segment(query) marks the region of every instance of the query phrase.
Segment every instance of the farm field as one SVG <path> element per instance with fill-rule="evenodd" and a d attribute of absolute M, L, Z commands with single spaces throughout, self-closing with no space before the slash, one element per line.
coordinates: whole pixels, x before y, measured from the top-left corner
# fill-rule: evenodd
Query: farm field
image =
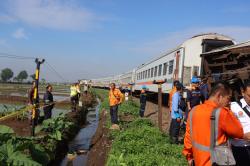
<path fill-rule="evenodd" d="M 56 105 L 52 113 L 52 118 L 47 120 L 41 120 L 35 130 L 35 137 L 30 137 L 31 131 L 30 123 L 28 119 L 27 97 L 10 94 L 6 95 L 1 95 L 0 102 L 0 150 L 1 148 L 0 159 L 1 165 L 30 165 L 34 166 L 49 165 L 59 165 L 67 153 L 68 149 L 68 142 L 74 138 L 84 123 L 85 125 L 86 119 L 87 109 L 94 106 L 95 101 L 95 97 L 91 94 L 80 97 L 83 103 L 83 107 L 78 107 L 78 112 L 70 112 L 70 106 L 69 99 L 64 100 L 67 97 L 58 95 L 54 99 L 58 101 L 63 99 L 63 102 Z M 0 87 L 7 91 L 8 89 L 13 88 L 14 93 L 19 94 L 26 90 L 30 87 L 26 85 L 9 85 L 11 86 Z M 5 119 L 1 119 L 16 112 L 22 112 L 18 114 Z M 16 86 L 22 87 L 22 90 L 19 89 L 15 91 Z M 43 111 L 41 108 L 40 112 L 40 116 L 43 117 Z M 62 87 L 57 87 L 56 90 L 63 89 Z"/>

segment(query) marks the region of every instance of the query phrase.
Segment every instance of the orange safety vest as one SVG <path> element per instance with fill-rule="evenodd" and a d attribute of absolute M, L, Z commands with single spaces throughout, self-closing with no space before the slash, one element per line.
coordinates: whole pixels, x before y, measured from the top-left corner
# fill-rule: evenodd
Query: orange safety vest
<path fill-rule="evenodd" d="M 210 118 L 212 113 L 218 106 L 213 101 L 208 100 L 203 104 L 199 105 L 195 107 L 190 111 L 187 122 L 186 132 L 184 140 L 184 146 L 183 153 L 187 159 L 187 160 L 194 159 L 196 166 L 211 166 L 210 155 Z M 240 123 L 230 110 L 225 108 L 221 108 L 215 113 L 218 113 L 218 120 L 216 121 L 218 128 L 216 134 L 217 145 L 219 145 L 227 142 L 228 137 L 237 138 L 243 138 L 243 131 L 242 127 Z"/>
<path fill-rule="evenodd" d="M 110 106 L 113 106 L 118 104 L 122 102 L 123 98 L 123 94 L 121 93 L 119 89 L 115 89 L 114 91 L 112 90 L 109 91 L 109 102 Z"/>

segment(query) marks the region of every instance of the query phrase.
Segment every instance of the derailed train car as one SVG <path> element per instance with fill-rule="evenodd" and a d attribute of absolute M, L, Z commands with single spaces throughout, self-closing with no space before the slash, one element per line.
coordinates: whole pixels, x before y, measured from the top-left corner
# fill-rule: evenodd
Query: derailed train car
<path fill-rule="evenodd" d="M 157 85 L 154 84 L 155 81 L 166 81 L 162 86 L 162 90 L 164 94 L 168 94 L 172 87 L 173 80 L 178 80 L 186 86 L 189 86 L 191 78 L 195 75 L 200 75 L 202 70 L 201 59 L 200 55 L 205 52 L 209 51 L 213 49 L 234 44 L 232 38 L 220 34 L 214 33 L 205 34 L 197 35 L 187 40 L 176 48 L 149 62 L 139 66 L 131 71 L 118 75 L 110 77 L 97 79 L 93 79 L 94 86 L 104 87 L 108 87 L 111 82 L 116 83 L 118 87 L 122 88 L 131 87 L 133 92 L 137 92 L 141 90 L 142 86 L 147 86 L 149 92 L 157 92 Z"/>
<path fill-rule="evenodd" d="M 154 81 L 166 81 L 162 86 L 163 93 L 169 93 L 172 87 L 173 80 L 178 80 L 183 83 L 184 86 L 189 86 L 191 78 L 196 75 L 196 76 L 200 75 L 201 69 L 201 61 L 200 54 L 211 50 L 216 48 L 235 44 L 234 43 L 233 40 L 229 37 L 220 34 L 212 33 L 207 34 L 203 34 L 195 36 L 189 39 L 176 48 L 168 52 L 160 57 L 138 67 L 135 71 L 135 77 L 134 90 L 136 91 L 140 90 L 142 85 L 146 85 L 151 92 L 156 92 L 158 91 L 157 87 L 154 83 Z"/>
<path fill-rule="evenodd" d="M 202 68 L 201 75 L 205 77 L 209 78 L 209 82 L 211 86 L 217 81 L 222 80 L 227 81 L 230 85 L 233 90 L 233 99 L 231 100 L 236 100 L 240 98 L 241 97 L 241 93 L 242 87 L 244 82 L 248 81 L 250 78 L 250 41 L 230 46 L 217 49 L 201 54 L 202 62 Z"/>

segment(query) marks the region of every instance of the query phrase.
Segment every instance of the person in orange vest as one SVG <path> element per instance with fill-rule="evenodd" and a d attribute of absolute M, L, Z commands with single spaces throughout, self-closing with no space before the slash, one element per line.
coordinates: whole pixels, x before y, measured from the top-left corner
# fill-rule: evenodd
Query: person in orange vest
<path fill-rule="evenodd" d="M 218 146 L 228 141 L 228 137 L 237 138 L 243 138 L 243 131 L 242 127 L 240 123 L 231 111 L 227 108 L 226 108 L 229 104 L 231 96 L 231 90 L 229 86 L 223 82 L 218 83 L 212 88 L 209 99 L 203 104 L 197 106 L 192 109 L 188 117 L 186 131 L 184 141 L 184 146 L 183 153 L 187 160 L 189 165 L 204 166 L 211 166 L 210 151 L 210 123 L 211 123 L 210 119 L 213 111 L 219 108 L 218 119 L 218 133 L 216 138 Z"/>
<path fill-rule="evenodd" d="M 118 106 L 122 103 L 123 99 L 123 95 L 119 89 L 117 89 L 115 83 L 111 83 L 109 94 L 109 99 L 110 111 L 111 121 L 112 125 L 111 128 L 115 126 L 117 126 L 118 122 Z"/>
<path fill-rule="evenodd" d="M 180 82 L 177 80 L 175 80 L 173 84 L 173 87 L 169 94 L 169 99 L 168 104 L 170 109 L 170 113 L 172 110 L 172 98 L 174 94 L 177 90 L 176 89 L 176 85 Z"/>

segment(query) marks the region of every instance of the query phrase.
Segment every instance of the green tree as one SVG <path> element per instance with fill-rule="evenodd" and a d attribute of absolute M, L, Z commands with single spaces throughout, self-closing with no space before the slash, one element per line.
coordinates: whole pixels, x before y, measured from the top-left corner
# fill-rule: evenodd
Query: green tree
<path fill-rule="evenodd" d="M 12 78 L 14 74 L 12 70 L 10 68 L 7 68 L 3 69 L 1 73 L 1 77 L 2 81 L 6 82 Z"/>
<path fill-rule="evenodd" d="M 35 74 L 33 74 L 29 76 L 33 79 L 31 80 L 35 80 Z"/>
<path fill-rule="evenodd" d="M 41 84 L 46 84 L 46 81 L 43 77 L 41 80 Z"/>
<path fill-rule="evenodd" d="M 28 74 L 27 71 L 24 70 L 20 72 L 17 76 L 17 80 L 22 82 L 24 80 L 28 78 Z"/>

